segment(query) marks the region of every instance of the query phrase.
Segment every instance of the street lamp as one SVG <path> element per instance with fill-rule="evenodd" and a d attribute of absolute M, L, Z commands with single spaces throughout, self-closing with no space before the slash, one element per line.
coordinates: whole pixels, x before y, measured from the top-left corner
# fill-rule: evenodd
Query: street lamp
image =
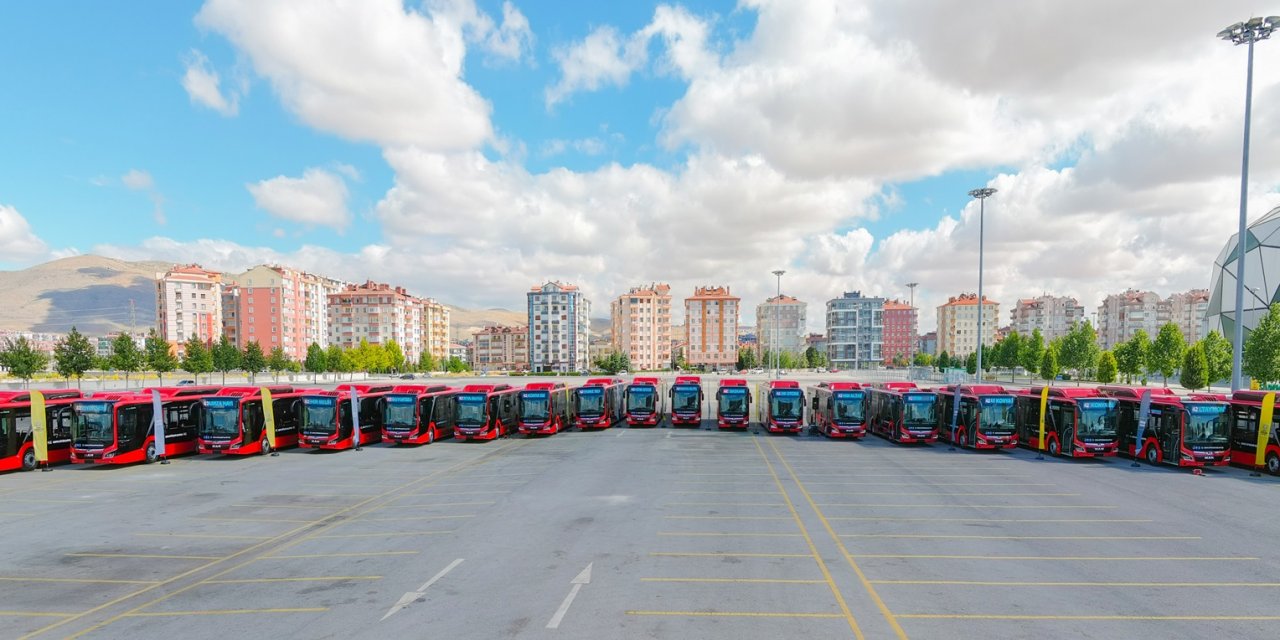
<path fill-rule="evenodd" d="M 997 189 L 986 187 L 969 191 L 968 195 L 979 200 L 980 204 L 980 232 L 979 275 L 977 307 L 978 311 L 977 319 L 978 323 L 977 365 L 975 374 L 977 383 L 982 381 L 983 365 L 982 361 L 984 340 L 983 309 L 984 305 L 983 286 L 983 264 L 985 199 L 996 193 Z"/>
<path fill-rule="evenodd" d="M 777 277 L 777 298 L 775 299 L 773 337 L 772 341 L 774 364 L 774 378 L 780 378 L 780 352 L 778 343 L 779 335 L 779 316 L 781 300 L 780 299 L 780 282 L 781 276 L 785 274 L 785 270 L 775 270 L 771 273 Z"/>
<path fill-rule="evenodd" d="M 910 334 L 910 339 L 911 341 L 908 349 L 909 357 L 914 357 L 917 348 L 916 341 L 916 326 L 913 324 Z M 906 284 L 910 291 L 910 304 L 911 312 L 915 315 L 914 298 L 914 292 L 919 283 L 917 282 L 911 282 Z"/>
<path fill-rule="evenodd" d="M 1234 24 L 1216 34 L 1222 39 L 1237 45 L 1244 44 L 1248 45 L 1242 169 L 1239 219 L 1237 240 L 1238 248 L 1236 263 L 1236 297 L 1232 371 L 1232 392 L 1239 390 L 1242 384 L 1243 316 L 1245 259 L 1247 243 L 1247 186 L 1248 180 L 1254 43 L 1269 38 L 1275 28 L 1280 27 L 1280 15 L 1266 18 L 1253 17 L 1246 22 Z"/>

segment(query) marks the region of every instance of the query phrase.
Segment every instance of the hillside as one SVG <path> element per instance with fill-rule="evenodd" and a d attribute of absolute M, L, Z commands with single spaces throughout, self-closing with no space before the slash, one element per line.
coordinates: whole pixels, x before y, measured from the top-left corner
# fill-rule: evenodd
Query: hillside
<path fill-rule="evenodd" d="M 83 332 L 98 335 L 129 328 L 132 314 L 140 328 L 148 327 L 154 322 L 155 310 L 154 274 L 171 266 L 163 262 L 128 262 L 98 256 L 84 255 L 61 259 L 17 271 L 0 271 L 0 298 L 6 302 L 0 306 L 0 329 L 63 333 L 74 325 Z"/>
<path fill-rule="evenodd" d="M 456 341 L 470 339 L 474 332 L 486 327 L 498 325 L 512 326 L 517 325 L 523 325 L 527 323 L 527 314 L 522 311 L 513 311 L 499 308 L 470 310 L 446 304 L 450 311 L 450 318 L 452 338 Z"/>

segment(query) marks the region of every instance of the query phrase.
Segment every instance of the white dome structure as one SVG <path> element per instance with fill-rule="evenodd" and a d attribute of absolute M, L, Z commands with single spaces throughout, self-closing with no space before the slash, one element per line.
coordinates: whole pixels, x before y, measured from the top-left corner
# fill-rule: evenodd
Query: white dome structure
<path fill-rule="evenodd" d="M 1246 339 L 1273 302 L 1280 302 L 1280 206 L 1248 226 L 1245 258 L 1243 318 Z M 1229 341 L 1233 341 L 1236 318 L 1235 294 L 1238 252 L 1237 234 L 1233 234 L 1215 261 L 1211 278 L 1211 294 L 1206 317 L 1207 330 L 1217 330 Z"/>

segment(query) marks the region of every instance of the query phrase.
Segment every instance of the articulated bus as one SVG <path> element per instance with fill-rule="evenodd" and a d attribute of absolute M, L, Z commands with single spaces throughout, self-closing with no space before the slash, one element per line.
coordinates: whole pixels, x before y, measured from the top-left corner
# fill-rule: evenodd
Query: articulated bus
<path fill-rule="evenodd" d="M 866 435 L 866 393 L 860 383 L 852 382 L 823 382 L 810 390 L 812 401 L 810 414 L 812 423 L 818 432 L 829 438 L 860 438 Z"/>
<path fill-rule="evenodd" d="M 700 427 L 702 419 L 702 407 L 704 399 L 700 376 L 677 376 L 669 392 L 671 405 L 671 427 L 682 426 Z"/>
<path fill-rule="evenodd" d="M 20 469 L 29 471 L 36 468 L 37 462 L 34 447 L 30 392 L 0 392 L 0 472 Z M 47 449 L 49 465 L 67 463 L 70 458 L 74 417 L 72 403 L 82 397 L 78 390 L 49 390 L 43 392 L 46 401 Z"/>
<path fill-rule="evenodd" d="M 1231 399 L 1232 429 L 1232 440 L 1231 463 L 1252 468 L 1256 461 L 1258 433 L 1262 404 L 1268 391 L 1240 390 L 1234 393 Z M 1273 475 L 1280 475 L 1280 401 L 1276 401 L 1273 411 L 1270 438 L 1265 446 L 1264 464 L 1268 472 Z"/>
<path fill-rule="evenodd" d="M 626 389 L 626 405 L 627 423 L 629 427 L 639 427 L 643 426 L 652 427 L 660 426 L 665 414 L 664 400 L 661 390 L 661 381 L 655 377 L 635 377 Z"/>
<path fill-rule="evenodd" d="M 518 432 L 525 435 L 552 435 L 568 429 L 572 426 L 571 406 L 571 390 L 562 382 L 534 382 L 526 385 L 523 390 L 518 391 L 519 409 Z"/>
<path fill-rule="evenodd" d="M 979 449 L 1012 449 L 1017 446 L 1018 438 L 1015 420 L 1015 396 L 999 386 L 983 384 L 959 385 L 960 407 L 954 434 L 951 427 L 951 420 L 954 409 L 956 385 L 948 385 L 934 390 L 938 395 L 938 409 L 937 414 L 940 439 L 968 448 Z"/>
<path fill-rule="evenodd" d="M 624 399 L 626 384 L 621 379 L 605 378 L 588 379 L 584 385 L 573 390 L 573 410 L 576 426 L 580 429 L 606 429 L 622 422 L 625 417 Z"/>
<path fill-rule="evenodd" d="M 1116 455 L 1119 445 L 1117 400 L 1101 396 L 1096 389 L 1078 387 L 1050 387 L 1045 420 L 1045 442 L 1042 448 L 1054 456 L 1081 457 L 1106 457 Z M 1039 435 L 1040 407 L 1043 387 L 1035 387 L 1022 392 L 1015 398 L 1015 418 L 1021 446 L 1035 450 L 1042 450 Z"/>
<path fill-rule="evenodd" d="M 458 441 L 477 440 L 492 440 L 515 433 L 518 421 L 517 390 L 507 384 L 471 384 L 465 386 L 455 397 L 456 408 L 455 421 L 455 434 Z"/>
<path fill-rule="evenodd" d="M 301 448 L 311 448 L 329 450 L 344 450 L 356 447 L 352 424 L 352 409 L 351 392 L 355 390 L 359 406 L 355 408 L 360 434 L 360 446 L 381 441 L 383 412 L 382 406 L 385 402 L 385 396 L 395 388 L 391 385 L 343 384 L 330 391 L 314 392 L 301 396 L 302 408 L 300 419 L 301 434 L 298 443 Z"/>
<path fill-rule="evenodd" d="M 760 422 L 768 433 L 799 433 L 803 427 L 803 415 L 805 400 L 803 391 L 796 381 L 774 380 L 760 383 L 760 391 L 759 395 L 762 399 L 760 406 Z"/>
<path fill-rule="evenodd" d="M 906 382 L 881 383 L 868 392 L 868 414 L 871 433 L 897 443 L 932 443 L 938 439 L 937 406 L 937 394 L 931 391 L 921 391 L 914 383 Z"/>
<path fill-rule="evenodd" d="M 452 437 L 454 433 L 454 396 L 456 389 L 443 385 L 397 385 L 384 396 L 382 427 L 382 440 L 395 444 L 430 444 L 441 438 Z"/>
<path fill-rule="evenodd" d="M 751 396 L 747 381 L 743 379 L 733 379 L 727 378 L 721 380 L 717 392 L 717 424 L 719 429 L 749 429 L 751 402 Z"/>
<path fill-rule="evenodd" d="M 1141 457 L 1151 464 L 1163 463 L 1183 467 L 1223 466 L 1229 463 L 1231 429 L 1228 418 L 1229 403 L 1213 401 L 1184 400 L 1167 389 L 1151 389 L 1150 415 L 1141 442 L 1137 441 L 1137 428 L 1140 415 L 1141 395 L 1145 389 L 1117 386 L 1103 386 L 1098 389 L 1101 394 L 1118 400 L 1118 420 L 1119 444 L 1122 452 L 1132 457 Z"/>
<path fill-rule="evenodd" d="M 212 396 L 206 396 L 201 401 L 203 409 L 198 431 L 198 449 L 201 454 L 214 453 L 237 455 L 268 454 L 273 450 L 267 434 L 261 387 L 225 387 Z M 309 393 L 318 393 L 319 389 L 297 390 L 290 386 L 270 386 L 276 437 L 275 449 L 283 449 L 297 446 L 299 439 L 299 421 L 302 397 Z"/>
<path fill-rule="evenodd" d="M 153 463 L 158 457 L 153 426 L 153 399 L 151 393 L 113 392 L 96 394 L 91 398 L 74 401 L 75 422 L 73 426 L 72 463 L 127 464 L 141 462 Z M 218 387 L 159 387 L 165 436 L 165 457 L 173 457 L 196 452 L 198 448 L 198 431 L 203 409 L 202 400 L 216 393 Z"/>

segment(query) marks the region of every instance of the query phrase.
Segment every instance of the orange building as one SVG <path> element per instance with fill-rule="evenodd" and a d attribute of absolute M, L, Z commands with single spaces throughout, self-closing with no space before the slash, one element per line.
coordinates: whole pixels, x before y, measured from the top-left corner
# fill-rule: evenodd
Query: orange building
<path fill-rule="evenodd" d="M 685 340 L 688 346 L 685 353 L 686 360 L 691 367 L 724 368 L 733 368 L 736 364 L 738 353 L 738 326 L 741 299 L 732 295 L 728 286 L 720 287 L 695 287 L 694 295 L 685 299 Z"/>
<path fill-rule="evenodd" d="M 612 347 L 614 351 L 628 355 L 633 370 L 655 370 L 669 367 L 671 362 L 671 305 L 670 286 L 666 284 L 653 284 L 647 287 L 637 287 L 620 296 L 611 303 Z"/>
<path fill-rule="evenodd" d="M 917 312 L 915 308 L 898 300 L 888 300 L 884 303 L 882 345 L 881 351 L 886 365 L 892 364 L 895 358 L 901 357 L 910 362 L 916 351 Z"/>

